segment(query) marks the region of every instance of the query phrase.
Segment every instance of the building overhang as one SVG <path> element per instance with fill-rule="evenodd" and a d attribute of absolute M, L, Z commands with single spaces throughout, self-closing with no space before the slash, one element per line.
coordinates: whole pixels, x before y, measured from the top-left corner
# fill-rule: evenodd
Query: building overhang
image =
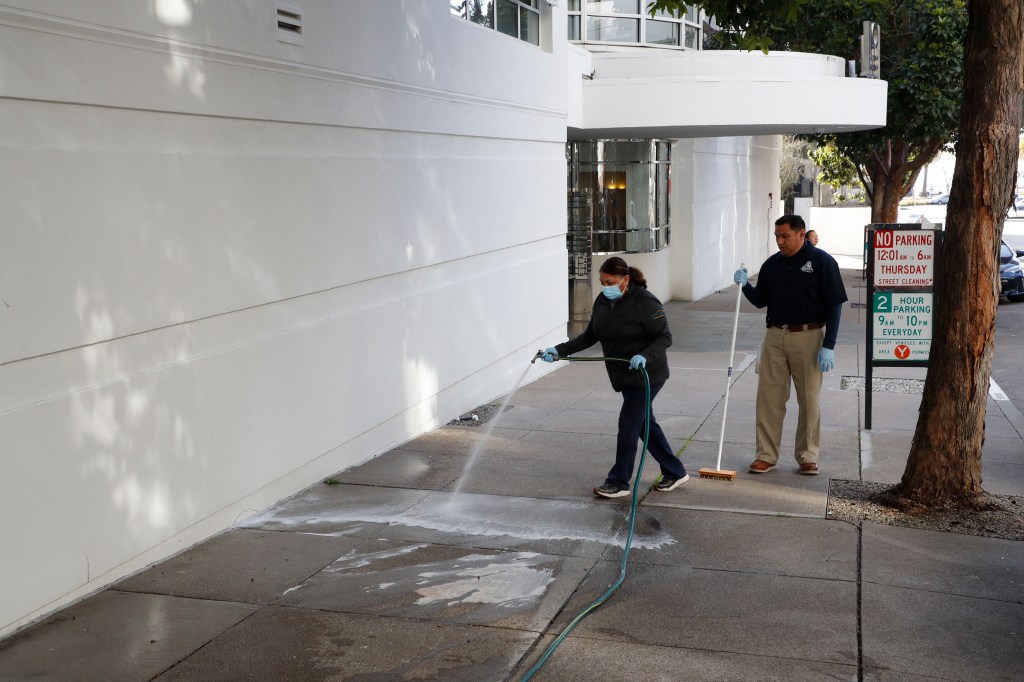
<path fill-rule="evenodd" d="M 683 138 L 806 133 L 843 132 L 883 127 L 886 122 L 887 82 L 875 79 L 847 77 L 845 61 L 837 57 L 802 53 L 709 51 L 669 52 L 646 47 L 590 53 L 589 72 L 581 75 L 580 112 L 570 112 L 568 139 Z"/>

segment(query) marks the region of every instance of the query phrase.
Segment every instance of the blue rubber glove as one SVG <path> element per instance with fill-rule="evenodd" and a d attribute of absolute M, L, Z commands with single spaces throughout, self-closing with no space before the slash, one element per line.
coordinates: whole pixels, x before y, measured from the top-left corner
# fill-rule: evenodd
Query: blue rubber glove
<path fill-rule="evenodd" d="M 629 366 L 631 370 L 637 370 L 640 368 L 646 368 L 646 358 L 638 353 L 631 358 Z"/>
<path fill-rule="evenodd" d="M 822 372 L 828 372 L 834 367 L 834 350 L 822 347 L 819 351 L 817 357 L 817 361 L 819 368 Z"/>
<path fill-rule="evenodd" d="M 741 268 L 734 273 L 734 283 L 742 286 L 748 282 L 748 272 L 745 268 Z"/>
<path fill-rule="evenodd" d="M 545 349 L 544 353 L 541 359 L 546 362 L 552 363 L 560 358 L 557 351 L 554 347 L 550 347 Z"/>

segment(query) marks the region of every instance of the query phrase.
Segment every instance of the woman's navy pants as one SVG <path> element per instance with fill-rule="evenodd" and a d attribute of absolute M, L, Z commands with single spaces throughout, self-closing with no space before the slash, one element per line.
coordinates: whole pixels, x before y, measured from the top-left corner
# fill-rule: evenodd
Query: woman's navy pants
<path fill-rule="evenodd" d="M 642 438 L 647 410 L 647 393 L 644 387 L 626 388 L 621 391 L 623 402 L 619 417 L 616 456 L 616 460 L 605 481 L 622 489 L 628 489 L 633 473 L 639 440 Z M 664 385 L 663 383 L 650 386 L 650 398 L 652 405 L 648 444 L 648 450 L 660 466 L 662 475 L 667 478 L 678 479 L 686 475 L 686 471 L 681 461 L 674 454 L 664 434 L 653 413 L 653 400 Z"/>

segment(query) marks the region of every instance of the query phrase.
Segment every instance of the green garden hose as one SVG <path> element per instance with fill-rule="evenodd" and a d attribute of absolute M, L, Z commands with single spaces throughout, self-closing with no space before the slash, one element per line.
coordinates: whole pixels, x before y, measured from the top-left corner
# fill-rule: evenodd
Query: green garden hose
<path fill-rule="evenodd" d="M 637 508 L 639 500 L 639 485 L 648 446 L 649 428 L 651 413 L 650 382 L 645 367 L 640 367 L 646 389 L 647 407 L 643 438 L 643 448 L 632 486 L 632 498 L 628 529 L 619 577 L 599 598 L 582 610 L 550 645 L 538 661 L 522 678 L 523 682 L 531 679 L 570 632 L 582 619 L 607 600 L 624 581 L 626 574 L 628 557 L 634 532 Z M 612 361 L 631 362 L 623 358 L 597 357 L 567 357 L 558 359 L 569 361 Z M 543 353 L 538 352 L 538 358 Z"/>

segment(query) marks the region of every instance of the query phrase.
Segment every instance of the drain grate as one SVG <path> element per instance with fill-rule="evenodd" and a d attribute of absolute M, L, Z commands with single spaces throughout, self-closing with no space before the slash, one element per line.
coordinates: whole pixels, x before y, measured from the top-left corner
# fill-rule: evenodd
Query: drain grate
<path fill-rule="evenodd" d="M 484 424 L 497 415 L 501 405 L 499 404 L 485 404 L 475 408 L 469 412 L 460 416 L 459 418 L 450 421 L 446 424 L 450 426 L 456 425 L 461 426 L 478 427 Z M 512 408 L 515 406 L 507 406 L 505 412 Z"/>

